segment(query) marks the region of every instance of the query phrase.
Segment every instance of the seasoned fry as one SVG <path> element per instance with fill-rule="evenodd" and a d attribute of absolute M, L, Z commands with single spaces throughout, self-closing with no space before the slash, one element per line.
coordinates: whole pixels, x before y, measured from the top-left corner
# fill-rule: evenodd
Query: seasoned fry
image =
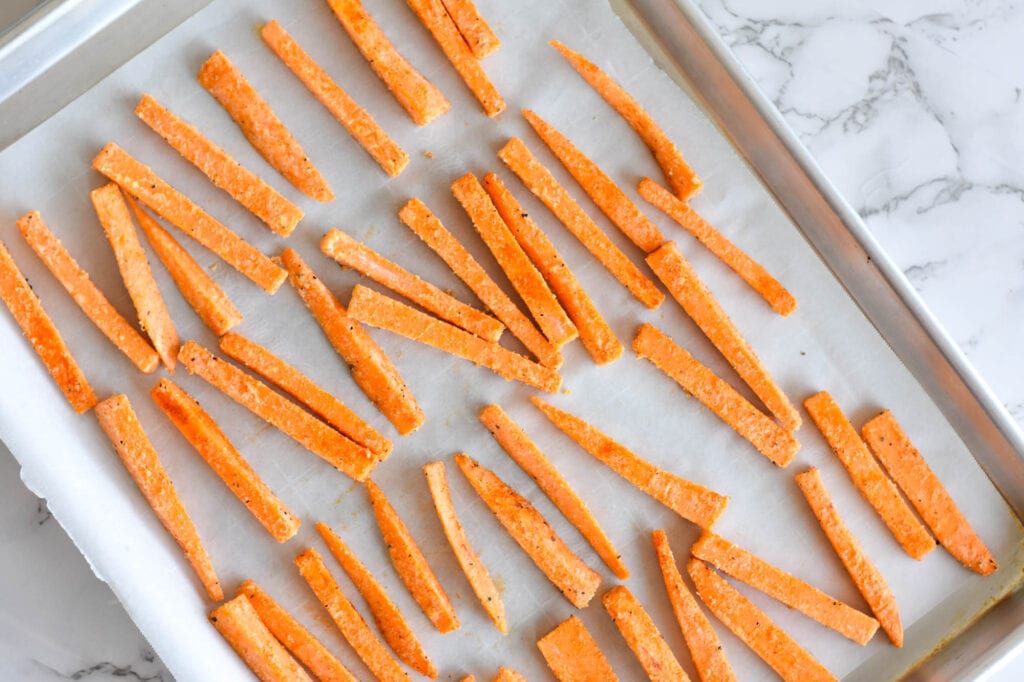
<path fill-rule="evenodd" d="M 586 608 L 601 583 L 601 576 L 582 561 L 559 537 L 541 514 L 529 502 L 501 480 L 495 474 L 464 454 L 456 454 L 455 461 L 472 486 L 512 537 L 569 602 L 578 608 Z"/>
<path fill-rule="evenodd" d="M 607 659 L 581 620 L 574 615 L 563 621 L 547 634 L 537 641 L 537 645 L 555 677 L 561 682 L 617 682 L 618 678 Z"/>
<path fill-rule="evenodd" d="M 198 74 L 198 81 L 221 105 L 238 126 L 249 142 L 264 159 L 299 190 L 311 198 L 321 202 L 330 202 L 335 198 L 333 192 L 318 170 L 306 155 L 299 143 L 274 113 L 268 104 L 224 53 L 218 50 L 212 54 L 202 66 Z"/>
<path fill-rule="evenodd" d="M 890 480 L 835 401 L 827 391 L 822 391 L 804 401 L 804 405 L 816 425 L 846 469 L 859 492 L 877 512 L 896 540 L 911 557 L 919 560 L 935 548 L 936 544 L 926 529 L 914 515 L 894 483 Z"/>
<path fill-rule="evenodd" d="M 129 473 L 164 527 L 179 545 L 198 576 L 212 601 L 221 601 L 224 595 L 207 553 L 192 522 L 156 452 L 125 395 L 119 394 L 100 402 L 95 408 L 96 418 Z"/>
<path fill-rule="evenodd" d="M 243 595 L 239 595 L 215 609 L 209 614 L 209 620 L 262 682 L 313 682 L 309 676 L 274 636 L 263 622 L 248 599 Z"/>
<path fill-rule="evenodd" d="M 725 509 L 729 498 L 702 486 L 660 469 L 651 463 L 642 459 L 591 425 L 579 418 L 545 403 L 536 397 L 532 397 L 531 401 L 557 427 L 593 456 L 638 488 L 682 517 L 705 529 L 710 528 Z"/>
<path fill-rule="evenodd" d="M 507 667 L 501 666 L 492 681 L 493 682 L 527 682 L 526 678 L 513 669 Z"/>
<path fill-rule="evenodd" d="M 89 275 L 75 260 L 45 223 L 38 211 L 32 211 L 18 219 L 17 226 L 29 245 L 86 315 L 116 347 L 120 350 L 144 373 L 151 373 L 159 366 L 160 358 L 150 345 L 139 333 L 109 302 L 105 296 L 92 281 Z"/>
<path fill-rule="evenodd" d="M 689 678 L 681 666 L 655 624 L 639 601 L 626 587 L 620 585 L 609 590 L 601 597 L 603 605 L 652 682 L 689 682 Z"/>
<path fill-rule="evenodd" d="M 500 41 L 483 18 L 471 0 L 442 0 L 445 8 L 457 27 L 459 32 L 477 59 L 482 59 L 500 48 Z"/>

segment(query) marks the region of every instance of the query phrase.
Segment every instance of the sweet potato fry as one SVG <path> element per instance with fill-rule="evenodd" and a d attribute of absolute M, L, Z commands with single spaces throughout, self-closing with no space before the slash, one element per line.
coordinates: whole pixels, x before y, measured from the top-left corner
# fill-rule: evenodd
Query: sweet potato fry
<path fill-rule="evenodd" d="M 344 267 L 350 267 L 397 293 L 443 319 L 487 341 L 497 342 L 505 328 L 499 321 L 469 306 L 393 262 L 386 259 L 340 230 L 332 229 L 321 239 L 321 251 Z"/>
<path fill-rule="evenodd" d="M 475 682 L 475 678 L 473 675 L 469 674 L 464 676 L 460 678 L 459 682 Z"/>
<path fill-rule="evenodd" d="M 849 474 L 860 493 L 877 512 L 896 540 L 911 557 L 919 560 L 935 548 L 936 544 L 926 529 L 914 515 L 894 483 L 890 480 L 827 390 L 822 391 L 804 401 L 804 405 L 814 422 Z"/>
<path fill-rule="evenodd" d="M 648 254 L 666 241 L 659 229 L 643 214 L 632 200 L 616 185 L 614 181 L 558 130 L 530 110 L 523 110 L 522 114 L 547 146 L 611 222 L 638 247 Z"/>
<path fill-rule="evenodd" d="M 652 538 L 662 575 L 673 611 L 683 635 L 700 679 L 704 682 L 734 682 L 736 678 L 723 650 L 719 639 L 708 619 L 700 608 L 695 598 L 683 581 L 664 530 L 653 530 Z"/>
<path fill-rule="evenodd" d="M 192 396 L 168 379 L 164 378 L 149 392 L 154 401 L 206 462 L 273 537 L 277 542 L 282 543 L 294 536 L 300 527 L 300 521 L 275 495 L 232 444 L 209 415 Z"/>
<path fill-rule="evenodd" d="M 580 338 L 588 352 L 598 365 L 610 363 L 622 355 L 623 347 L 614 334 L 592 301 L 548 238 L 531 219 L 496 175 L 488 173 L 483 180 L 483 185 L 503 219 L 515 238 L 548 283 L 577 330 Z M 566 337 L 562 335 L 550 340 Z"/>
<path fill-rule="evenodd" d="M 604 100 L 610 104 L 636 132 L 653 154 L 656 161 L 662 169 L 670 186 L 681 200 L 686 201 L 700 191 L 704 184 L 684 159 L 676 146 L 635 99 L 623 88 L 594 64 L 578 53 L 574 52 L 558 41 L 549 41 Z"/>
<path fill-rule="evenodd" d="M 321 682 L 358 682 L 353 674 L 318 640 L 290 614 L 254 582 L 246 579 L 239 587 L 238 594 L 246 597 L 263 623 L 274 637 L 290 651 Z"/>
<path fill-rule="evenodd" d="M 92 162 L 93 168 L 118 184 L 128 194 L 134 197 L 179 229 L 210 250 L 270 294 L 275 293 L 288 275 L 254 247 L 208 214 L 201 208 L 156 175 L 152 170 L 129 155 L 114 143 L 109 143 Z"/>
<path fill-rule="evenodd" d="M 733 388 L 653 325 L 643 324 L 633 342 L 633 348 L 638 356 L 648 360 L 679 384 L 685 392 L 696 398 L 753 445 L 760 452 L 778 466 L 785 467 L 791 462 L 800 446 L 795 437 L 755 407 Z"/>
<path fill-rule="evenodd" d="M 89 275 L 75 260 L 45 223 L 38 212 L 32 211 L 19 218 L 16 225 L 30 246 L 86 315 L 116 347 L 120 350 L 144 373 L 151 373 L 159 366 L 160 358 L 150 345 L 139 333 L 109 302 L 105 296 L 92 281 Z"/>
<path fill-rule="evenodd" d="M 224 595 L 206 551 L 192 522 L 158 456 L 125 395 L 119 394 L 100 402 L 95 408 L 96 418 L 129 473 L 164 527 L 179 545 L 203 584 L 211 601 L 221 601 Z"/>
<path fill-rule="evenodd" d="M 457 27 L 459 32 L 477 59 L 482 59 L 500 48 L 500 41 L 483 18 L 471 0 L 442 0 L 443 5 Z"/>
<path fill-rule="evenodd" d="M 190 374 L 197 374 L 225 394 L 286 434 L 345 474 L 358 481 L 364 481 L 380 460 L 376 454 L 357 444 L 314 417 L 297 405 L 231 364 L 218 358 L 194 341 L 190 341 L 182 346 L 179 358 Z"/>
<path fill-rule="evenodd" d="M 479 415 L 480 420 L 509 456 L 536 482 L 538 486 L 566 518 L 575 526 L 604 562 L 620 580 L 629 578 L 629 572 L 617 551 L 586 505 L 551 462 L 522 429 L 497 405 L 493 404 L 485 407 Z"/>
<path fill-rule="evenodd" d="M 264 41 L 307 88 L 391 178 L 397 177 L 408 164 L 409 156 L 397 143 L 392 140 L 367 111 L 358 105 L 292 38 L 276 20 L 272 20 L 262 27 L 261 34 Z"/>
<path fill-rule="evenodd" d="M 332 190 L 294 137 L 274 113 L 268 104 L 224 53 L 218 50 L 212 54 L 202 66 L 198 74 L 198 81 L 221 105 L 238 126 L 247 139 L 266 161 L 299 190 L 311 198 L 321 202 L 330 202 L 335 198 Z"/>
<path fill-rule="evenodd" d="M 327 0 L 338 20 L 374 71 L 395 98 L 418 126 L 424 126 L 450 109 L 450 104 L 441 92 L 402 57 L 363 6 L 361 0 Z"/>
<path fill-rule="evenodd" d="M 436 511 L 447 539 L 466 577 L 479 601 L 494 624 L 502 634 L 509 634 L 502 598 L 487 569 L 472 547 L 455 511 L 443 462 L 437 461 L 429 463 L 423 467 Z"/>
<path fill-rule="evenodd" d="M 711 612 L 787 682 L 837 682 L 836 678 L 762 611 L 700 560 L 691 559 L 688 564 L 688 571 L 695 585 L 698 595 Z"/>
<path fill-rule="evenodd" d="M 365 600 L 378 627 L 388 645 L 400 659 L 425 676 L 436 679 L 438 673 L 436 668 L 429 658 L 401 612 L 391 599 L 384 588 L 366 567 L 333 530 L 324 523 L 320 522 L 315 526 L 328 548 Z"/>
<path fill-rule="evenodd" d="M 527 682 L 527 679 L 523 675 L 512 669 L 504 666 L 500 666 L 492 682 Z"/>
<path fill-rule="evenodd" d="M 647 308 L 656 309 L 664 301 L 664 295 L 608 237 L 593 221 L 547 169 L 532 154 L 521 139 L 513 138 L 498 152 L 499 156 L 506 164 L 523 182 L 531 192 L 541 200 L 558 219 L 603 266 Z"/>
<path fill-rule="evenodd" d="M 654 622 L 636 597 L 624 586 L 619 585 L 612 588 L 603 595 L 602 600 L 603 605 L 652 682 L 689 682 L 689 678 L 665 641 Z"/>
<path fill-rule="evenodd" d="M 167 370 L 173 374 L 175 367 L 175 357 L 179 348 L 179 338 L 164 301 L 154 278 L 120 189 L 114 182 L 92 191 L 90 196 L 97 215 L 114 253 L 121 277 L 137 312 L 141 328 L 148 335 Z"/>
<path fill-rule="evenodd" d="M 601 576 L 581 560 L 561 539 L 543 516 L 528 501 L 489 470 L 464 454 L 456 454 L 455 461 L 478 494 L 513 538 L 568 601 L 578 608 L 586 608 L 601 583 Z"/>
<path fill-rule="evenodd" d="M 798 412 L 764 366 L 747 341 L 739 331 L 674 242 L 668 242 L 646 258 L 651 268 L 690 318 L 700 327 L 702 331 L 786 430 L 794 431 L 801 425 L 801 418 Z"/>
<path fill-rule="evenodd" d="M 734 544 L 710 532 L 705 532 L 690 550 L 693 556 L 715 566 L 720 570 L 743 582 L 862 645 L 867 644 L 880 625 L 876 620 L 815 588 Z"/>
<path fill-rule="evenodd" d="M 174 149 L 206 175 L 215 185 L 226 192 L 268 226 L 274 232 L 283 236 L 290 235 L 304 215 L 302 210 L 255 174 L 237 162 L 224 150 L 204 135 L 194 126 L 175 115 L 150 95 L 144 94 L 136 108 L 135 114 Z"/>
<path fill-rule="evenodd" d="M 263 622 L 248 599 L 243 595 L 239 595 L 213 610 L 208 619 L 262 682 L 313 682 L 300 665 L 277 640 Z"/>
<path fill-rule="evenodd" d="M 335 349 L 350 369 L 354 379 L 361 389 L 402 435 L 415 431 L 424 423 L 425 415 L 394 365 L 379 346 L 359 323 L 347 315 L 346 310 L 296 252 L 286 248 L 281 255 L 281 261 L 288 271 L 291 282 Z"/>
<path fill-rule="evenodd" d="M 607 659 L 581 620 L 573 614 L 537 641 L 537 645 L 555 677 L 561 682 L 617 682 L 618 678 Z"/>
<path fill-rule="evenodd" d="M 562 357 L 557 347 L 548 342 L 519 308 L 501 289 L 471 255 L 418 198 L 412 198 L 399 212 L 400 219 L 424 241 L 474 293 L 509 330 L 543 365 L 556 369 L 561 365 Z M 461 180 L 453 184 L 453 192 L 458 184 Z M 484 199 L 490 202 L 481 188 Z M 499 223 L 501 218 L 495 214 Z"/>
<path fill-rule="evenodd" d="M 729 498 L 702 486 L 660 469 L 651 463 L 642 459 L 585 421 L 533 397 L 531 401 L 557 427 L 593 456 L 638 488 L 682 517 L 705 529 L 710 528 L 725 509 Z"/>
<path fill-rule="evenodd" d="M 326 610 L 341 633 L 367 667 L 380 682 L 409 682 L 410 678 L 407 674 L 387 651 L 383 643 L 377 638 L 359 613 L 345 596 L 336 581 L 327 568 L 320 554 L 315 549 L 311 548 L 296 556 L 295 563 L 301 575 Z"/>
<path fill-rule="evenodd" d="M 856 538 L 847 527 L 835 508 L 817 468 L 813 467 L 795 477 L 796 481 L 830 543 L 843 563 L 845 568 L 891 641 L 897 647 L 903 647 L 903 630 L 895 598 L 881 574 L 865 553 Z"/>

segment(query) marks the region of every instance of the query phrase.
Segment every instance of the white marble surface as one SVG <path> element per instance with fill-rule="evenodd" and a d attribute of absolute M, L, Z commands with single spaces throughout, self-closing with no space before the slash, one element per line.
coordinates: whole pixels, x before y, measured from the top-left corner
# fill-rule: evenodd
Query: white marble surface
<path fill-rule="evenodd" d="M 1009 0 L 700 0 L 699 4 L 825 170 L 889 252 L 1019 422 L 1024 422 L 1024 324 L 1024 112 L 1024 7 Z M 17 464 L 5 452 L 0 455 L 0 621 L 0 680 L 110 679 L 165 680 L 171 679 L 104 584 L 99 583 L 40 501 L 19 483 Z M 992 680 L 1024 680 L 1024 660 L 991 675 Z"/>

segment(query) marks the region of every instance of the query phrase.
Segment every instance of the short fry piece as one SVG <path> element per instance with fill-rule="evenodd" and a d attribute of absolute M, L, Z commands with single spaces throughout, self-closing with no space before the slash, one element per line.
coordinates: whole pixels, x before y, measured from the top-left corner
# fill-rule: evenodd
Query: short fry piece
<path fill-rule="evenodd" d="M 699 192 L 703 185 L 702 181 L 687 163 L 675 145 L 653 119 L 631 95 L 598 67 L 580 54 L 571 50 L 558 41 L 550 41 L 551 45 L 557 49 L 576 70 L 607 103 L 613 107 L 636 132 L 653 154 L 656 161 L 662 169 L 670 186 L 679 198 L 684 202 Z"/>
<path fill-rule="evenodd" d="M 500 48 L 500 41 L 483 18 L 471 0 L 442 0 L 445 8 L 457 27 L 459 32 L 477 59 L 482 59 Z"/>
<path fill-rule="evenodd" d="M 27 242 L 86 315 L 103 333 L 122 352 L 144 373 L 151 373 L 159 366 L 160 358 L 150 345 L 128 321 L 111 305 L 106 297 L 92 281 L 89 275 L 75 260 L 45 223 L 38 211 L 32 211 L 18 219 L 17 225 Z"/>
<path fill-rule="evenodd" d="M 859 492 L 877 512 L 896 540 L 911 557 L 919 560 L 935 548 L 936 544 L 926 529 L 914 515 L 894 483 L 890 480 L 833 398 L 827 391 L 822 391 L 804 401 L 804 405 L 816 425 L 846 469 Z"/>
<path fill-rule="evenodd" d="M 207 553 L 192 522 L 156 452 L 125 395 L 119 394 L 100 402 L 95 409 L 96 418 L 129 473 L 164 527 L 179 545 L 203 584 L 211 601 L 221 601 L 224 595 Z"/>
<path fill-rule="evenodd" d="M 498 153 L 499 158 L 519 177 L 531 192 L 541 200 L 558 219 L 602 265 L 646 307 L 656 309 L 664 301 L 664 295 L 610 239 L 593 221 L 550 172 L 536 158 L 520 138 L 512 138 Z"/>
<path fill-rule="evenodd" d="M 643 324 L 633 342 L 633 348 L 638 356 L 648 360 L 680 385 L 685 392 L 696 398 L 753 445 L 762 454 L 780 467 L 786 467 L 792 460 L 801 446 L 795 437 L 755 407 L 731 386 L 678 345 L 669 337 L 652 325 Z"/>
<path fill-rule="evenodd" d="M 487 569 L 473 548 L 457 516 L 451 497 L 450 490 L 443 462 L 437 461 L 429 463 L 423 467 L 436 511 L 447 539 L 466 577 L 479 601 L 494 624 L 503 635 L 509 633 L 502 598 Z"/>
<path fill-rule="evenodd" d="M 895 598 L 881 574 L 865 553 L 856 538 L 845 524 L 835 508 L 818 469 L 813 467 L 795 477 L 796 481 L 830 543 L 843 563 L 845 568 L 891 641 L 897 647 L 903 647 L 903 630 Z"/>
<path fill-rule="evenodd" d="M 425 126 L 438 116 L 448 111 L 451 105 L 440 91 L 414 68 L 409 63 L 396 49 L 363 6 L 361 0 L 327 0 L 338 20 L 374 71 L 398 102 L 418 126 Z"/>
<path fill-rule="evenodd" d="M 747 340 L 743 336 L 674 242 L 668 242 L 647 257 L 647 262 L 675 299 L 745 382 L 786 430 L 794 431 L 802 424 L 799 413 L 759 359 Z"/>
<path fill-rule="evenodd" d="M 408 164 L 409 156 L 397 143 L 392 140 L 367 111 L 358 105 L 292 38 L 276 20 L 272 20 L 263 27 L 260 34 L 264 41 L 307 88 L 391 178 L 397 177 Z"/>
<path fill-rule="evenodd" d="M 266 161 L 298 189 L 309 197 L 321 202 L 328 202 L 334 200 L 334 194 L 318 170 L 309 159 L 297 141 L 241 72 L 227 57 L 224 53 L 218 50 L 212 54 L 202 66 L 198 74 L 198 81 L 221 105 L 238 126 L 250 143 Z"/>
<path fill-rule="evenodd" d="M 767 615 L 703 562 L 692 558 L 688 564 L 688 571 L 695 585 L 698 595 L 711 612 L 787 682 L 836 682 L 836 678 L 774 622 Z"/>
<path fill-rule="evenodd" d="M 425 415 L 391 360 L 360 324 L 348 315 L 345 309 L 298 254 L 293 249 L 285 249 L 281 255 L 281 262 L 287 269 L 291 282 L 335 349 L 350 369 L 354 379 L 361 389 L 402 435 L 415 431 L 425 421 Z"/>
<path fill-rule="evenodd" d="M 314 417 L 293 402 L 275 392 L 263 383 L 227 362 L 218 358 L 194 341 L 190 341 L 182 346 L 178 357 L 190 374 L 197 374 L 225 394 L 286 434 L 345 474 L 358 481 L 364 481 L 380 460 L 374 453 L 357 444 Z"/>
<path fill-rule="evenodd" d="M 473 675 L 469 674 L 460 678 L 459 682 L 475 682 L 475 678 Z"/>
<path fill-rule="evenodd" d="M 617 551 L 586 505 L 552 463 L 521 428 L 498 405 L 493 404 L 484 407 L 479 416 L 480 420 L 505 451 L 533 480 L 559 510 L 579 531 L 618 578 L 625 581 L 629 576 L 629 572 Z"/>
<path fill-rule="evenodd" d="M 527 682 L 527 679 L 523 675 L 512 669 L 507 667 L 501 666 L 492 681 L 493 682 Z"/>
<path fill-rule="evenodd" d="M 313 682 L 309 676 L 274 636 L 260 618 L 250 601 L 243 595 L 239 595 L 212 611 L 209 616 L 211 623 L 239 655 L 262 682 Z"/>
<path fill-rule="evenodd" d="M 614 440 L 583 420 L 533 397 L 531 401 L 552 423 L 593 456 L 638 488 L 682 517 L 705 529 L 710 528 L 723 512 L 730 498 L 702 486 L 665 471 L 642 459 Z"/>
<path fill-rule="evenodd" d="M 948 492 L 920 454 L 890 411 L 885 410 L 863 426 L 862 431 L 865 440 L 896 484 L 901 489 L 939 541 L 951 555 L 971 570 L 986 576 L 999 569 L 996 560 L 965 518 Z"/>
<path fill-rule="evenodd" d="M 618 678 L 607 659 L 581 620 L 573 614 L 536 642 L 554 676 L 561 682 L 617 682 Z"/>
<path fill-rule="evenodd" d="M 586 608 L 601 583 L 601 576 L 581 560 L 556 533 L 544 517 L 528 501 L 489 470 L 464 454 L 456 454 L 455 461 L 478 494 L 513 538 L 569 602 L 578 608 Z"/>
<path fill-rule="evenodd" d="M 652 682 L 689 682 L 689 678 L 676 658 L 655 624 L 640 602 L 626 587 L 620 585 L 612 588 L 603 595 L 602 600 L 603 605 Z"/>

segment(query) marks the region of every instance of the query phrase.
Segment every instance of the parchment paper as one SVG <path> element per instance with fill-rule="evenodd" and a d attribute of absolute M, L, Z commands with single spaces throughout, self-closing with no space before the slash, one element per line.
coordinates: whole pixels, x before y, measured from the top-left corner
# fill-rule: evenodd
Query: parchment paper
<path fill-rule="evenodd" d="M 426 32 L 401 0 L 372 0 L 367 6 L 406 56 L 450 98 L 453 110 L 423 130 L 413 125 L 364 62 L 322 1 L 217 0 L 0 155 L 0 236 L 21 264 L 100 396 L 127 392 L 188 507 L 229 594 L 243 578 L 253 578 L 318 634 L 360 678 L 370 678 L 292 566 L 292 557 L 310 545 L 327 554 L 312 525 L 321 519 L 334 527 L 388 587 L 447 680 L 471 671 L 486 680 L 503 663 L 535 680 L 549 677 L 534 641 L 574 611 L 507 536 L 453 466 L 451 453 L 462 450 L 481 460 L 533 501 L 567 542 L 612 585 L 615 580 L 577 533 L 493 441 L 475 417 L 482 405 L 497 401 L 531 434 L 592 508 L 634 573 L 627 585 L 640 598 L 691 675 L 692 666 L 666 600 L 650 541 L 650 530 L 666 527 L 682 565 L 697 529 L 642 495 L 554 430 L 527 401 L 531 389 L 504 382 L 485 369 L 376 330 L 372 333 L 392 356 L 429 417 L 421 431 L 401 439 L 365 398 L 289 285 L 271 298 L 203 249 L 176 233 L 246 314 L 239 330 L 300 367 L 396 441 L 395 453 L 375 474 L 423 547 L 456 606 L 463 628 L 443 637 L 433 630 L 390 566 L 362 490 L 338 472 L 182 369 L 173 378 L 200 400 L 266 481 L 305 522 L 297 537 L 278 547 L 154 406 L 146 394 L 158 377 L 139 374 L 92 326 L 24 244 L 13 223 L 22 213 L 37 208 L 120 311 L 134 317 L 110 250 L 89 203 L 88 191 L 106 182 L 88 164 L 104 143 L 114 140 L 267 253 L 276 254 L 285 244 L 176 154 L 132 115 L 139 96 L 148 91 L 299 203 L 308 215 L 287 243 L 301 252 L 344 302 L 357 278 L 320 255 L 316 244 L 328 227 L 338 227 L 467 301 L 480 304 L 396 217 L 397 209 L 411 196 L 421 197 L 509 291 L 509 287 L 447 189 L 461 173 L 497 171 L 553 239 L 628 349 L 620 361 L 598 369 L 577 342 L 566 349 L 565 393 L 551 398 L 659 465 L 732 496 L 716 531 L 856 607 L 867 609 L 807 509 L 791 477 L 813 464 L 820 467 L 839 509 L 893 588 L 907 629 L 907 648 L 897 653 L 880 634 L 863 648 L 752 591 L 741 588 L 836 674 L 878 678 L 903 670 L 1017 581 L 1022 529 L 954 432 L 710 121 L 653 62 L 604 1 L 478 2 L 504 43 L 485 66 L 510 106 L 496 121 L 486 118 Z M 642 265 L 642 255 L 608 224 L 518 115 L 527 106 L 563 131 L 611 175 L 683 249 L 794 402 L 827 387 L 858 426 L 884 406 L 893 410 L 1003 566 L 987 580 L 964 570 L 940 548 L 918 563 L 904 555 L 808 421 L 798 434 L 804 446 L 793 465 L 780 471 L 628 347 L 640 322 L 652 321 L 737 387 L 740 381 L 673 301 L 648 312 L 608 275 L 500 163 L 495 153 L 511 135 L 521 136 L 615 241 Z M 180 680 L 246 679 L 247 670 L 205 620 L 210 609 L 189 566 L 150 511 L 91 416 L 73 414 L 6 312 L 0 315 L 0 435 L 21 463 L 26 484 L 43 497 L 103 580 L 107 580 L 164 661 Z M 793 317 L 782 319 L 689 236 L 635 196 L 641 176 L 663 177 L 634 133 L 545 42 L 554 37 L 585 53 L 631 91 L 665 128 L 707 183 L 693 207 L 759 260 L 795 294 L 799 305 Z M 223 49 L 278 112 L 335 189 L 337 201 L 321 206 L 297 193 L 260 158 L 212 98 L 194 80 L 199 65 L 215 49 Z M 411 153 L 411 166 L 391 182 L 259 40 L 257 27 L 274 17 Z M 512 633 L 502 638 L 483 615 L 444 540 L 419 467 L 439 457 L 448 463 L 455 503 L 471 538 L 504 592 Z M 642 679 L 642 671 L 596 599 L 581 615 L 624 679 Z M 188 308 L 157 261 L 150 259 L 183 339 L 195 338 L 213 349 L 216 342 Z M 720 625 L 725 648 L 741 679 L 760 679 L 771 672 Z M 346 592 L 367 616 L 363 603 L 332 559 L 327 559 Z"/>

